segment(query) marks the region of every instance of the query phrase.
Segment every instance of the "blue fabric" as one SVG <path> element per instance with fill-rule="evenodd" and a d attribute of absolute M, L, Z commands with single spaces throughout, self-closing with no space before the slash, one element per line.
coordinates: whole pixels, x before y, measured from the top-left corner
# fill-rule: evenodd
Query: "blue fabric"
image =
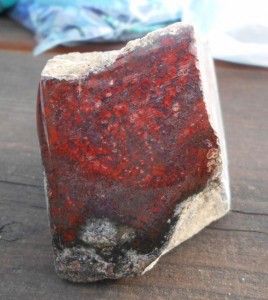
<path fill-rule="evenodd" d="M 148 32 L 171 23 L 181 20 L 182 12 L 180 1 L 170 0 L 94 0 L 19 0 L 16 6 L 11 10 L 10 15 L 15 19 L 34 32 L 37 40 L 38 44 L 33 53 L 37 55 L 54 47 L 60 44 L 67 44 L 88 41 L 124 41 L 143 36 Z"/>

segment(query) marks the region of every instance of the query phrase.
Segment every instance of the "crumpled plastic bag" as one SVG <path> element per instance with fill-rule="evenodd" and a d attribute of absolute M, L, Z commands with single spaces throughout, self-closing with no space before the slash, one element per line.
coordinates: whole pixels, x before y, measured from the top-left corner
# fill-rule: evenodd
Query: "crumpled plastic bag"
<path fill-rule="evenodd" d="M 209 41 L 213 57 L 219 59 L 237 63 L 268 67 L 268 0 L 218 0 L 191 0 L 185 8 L 183 14 L 183 21 L 193 23 Z"/>
<path fill-rule="evenodd" d="M 35 33 L 38 44 L 33 53 L 37 55 L 61 44 L 66 44 L 89 41 L 125 41 L 140 37 L 153 30 L 181 20 L 183 1 L 169 0 L 98 0 L 39 0 L 19 0 L 17 4 L 10 12 L 10 16 Z"/>

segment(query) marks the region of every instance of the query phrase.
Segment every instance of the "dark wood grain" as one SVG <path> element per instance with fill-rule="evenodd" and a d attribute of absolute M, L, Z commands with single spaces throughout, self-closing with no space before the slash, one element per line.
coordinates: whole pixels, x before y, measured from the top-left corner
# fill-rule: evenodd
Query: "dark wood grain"
<path fill-rule="evenodd" d="M 35 124 L 35 105 L 39 74 L 50 54 L 35 58 L 29 53 L 0 51 L 0 187 L 1 191 L 0 206 L 0 299 L 132 299 L 246 299 L 268 299 L 268 167 L 268 98 L 268 69 L 241 66 L 218 62 L 216 67 L 223 111 L 230 165 L 232 200 L 232 210 L 227 216 L 211 225 L 193 238 L 163 257 L 153 270 L 138 278 L 115 281 L 107 281 L 91 284 L 73 284 L 60 280 L 54 271 L 43 188 L 43 178 Z"/>

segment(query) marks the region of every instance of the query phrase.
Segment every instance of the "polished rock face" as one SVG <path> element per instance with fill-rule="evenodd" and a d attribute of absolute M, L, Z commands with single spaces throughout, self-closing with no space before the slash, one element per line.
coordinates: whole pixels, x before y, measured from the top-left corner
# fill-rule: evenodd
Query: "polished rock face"
<path fill-rule="evenodd" d="M 229 210 L 228 179 L 222 170 L 225 163 L 224 144 L 220 148 L 222 136 L 220 114 L 213 108 L 218 106 L 215 84 L 208 79 L 214 78 L 213 69 L 209 68 L 210 61 L 199 54 L 192 26 L 178 23 L 150 34 L 143 39 L 132 41 L 122 50 L 102 53 L 73 53 L 56 57 L 49 61 L 42 73 L 39 90 L 37 120 L 41 152 L 44 166 L 46 187 L 56 269 L 61 277 L 74 281 L 92 281 L 108 278 L 118 278 L 138 275 L 149 269 L 160 256 L 197 232 L 212 221 L 224 215 Z M 204 67 L 200 62 L 203 58 Z"/>

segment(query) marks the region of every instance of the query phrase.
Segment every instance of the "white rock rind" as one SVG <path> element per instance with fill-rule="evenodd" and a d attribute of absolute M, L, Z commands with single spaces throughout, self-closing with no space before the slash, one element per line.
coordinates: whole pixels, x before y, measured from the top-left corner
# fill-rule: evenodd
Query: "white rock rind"
<path fill-rule="evenodd" d="M 102 52 L 98 52 L 82 53 L 76 52 L 62 55 L 58 55 L 49 60 L 46 65 L 41 74 L 41 78 L 46 78 L 62 80 L 78 80 L 83 78 L 87 76 L 91 73 L 97 74 L 105 70 L 105 68 L 110 67 L 116 60 L 119 56 L 124 55 L 133 51 L 138 47 L 145 47 L 153 44 L 156 39 L 158 39 L 159 34 L 162 35 L 167 35 L 165 34 L 173 35 L 178 34 L 183 28 L 192 27 L 191 25 L 187 24 L 180 23 L 176 23 L 161 29 L 157 30 L 147 34 L 145 37 L 128 42 L 125 47 L 119 50 Z"/>
<path fill-rule="evenodd" d="M 81 245 L 70 248 L 65 248 L 64 250 L 54 249 L 54 260 L 56 272 L 61 278 L 69 280 L 73 282 L 93 282 L 105 279 L 118 279 L 126 277 L 134 277 L 142 274 L 142 272 L 151 261 L 156 259 L 152 256 L 154 255 L 138 254 L 136 251 L 130 250 L 123 254 L 121 262 L 115 263 L 105 259 L 97 253 L 96 249 L 87 246 L 87 247 Z"/>

